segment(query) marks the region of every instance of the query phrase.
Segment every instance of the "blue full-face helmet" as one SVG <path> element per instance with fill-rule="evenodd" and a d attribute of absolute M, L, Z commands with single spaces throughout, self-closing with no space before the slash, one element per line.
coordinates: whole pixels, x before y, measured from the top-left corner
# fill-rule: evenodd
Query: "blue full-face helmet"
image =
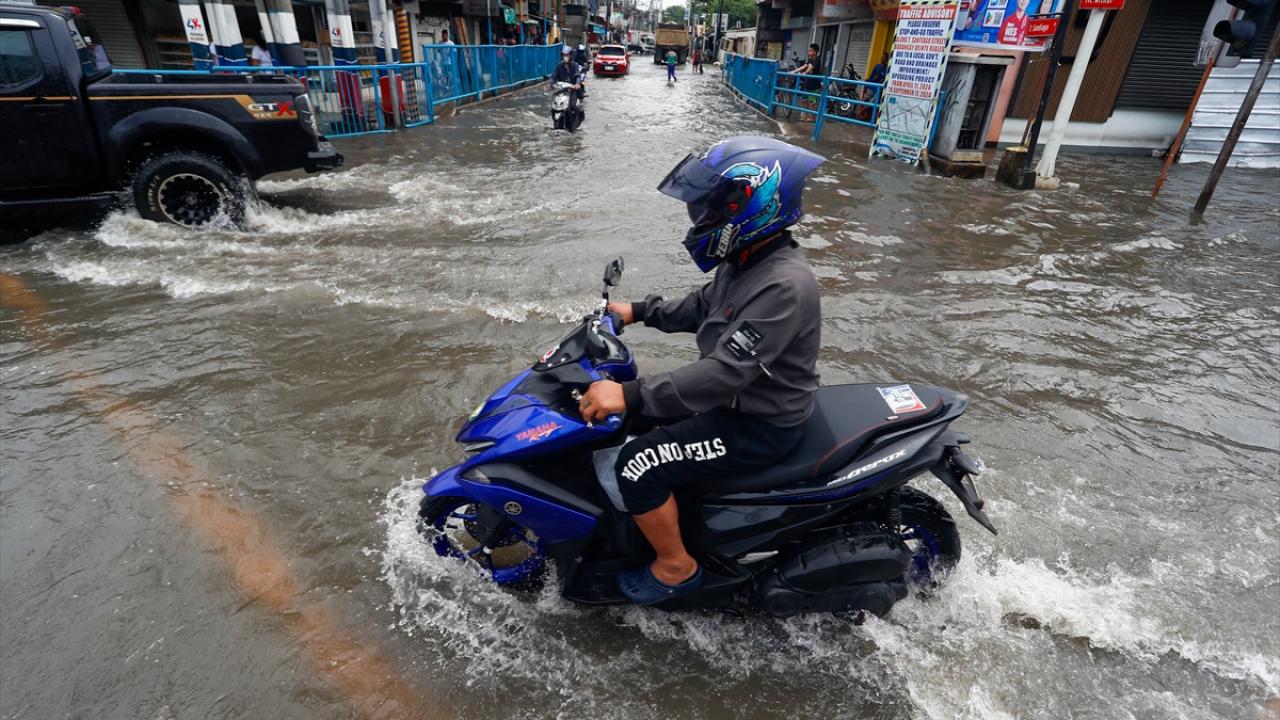
<path fill-rule="evenodd" d="M 719 142 L 700 155 L 690 154 L 670 172 L 658 187 L 660 192 L 685 202 L 693 225 L 683 243 L 700 270 L 707 272 L 729 257 L 799 221 L 803 215 L 801 199 L 805 178 L 825 160 L 823 156 L 778 140 L 755 136 L 737 136 Z"/>

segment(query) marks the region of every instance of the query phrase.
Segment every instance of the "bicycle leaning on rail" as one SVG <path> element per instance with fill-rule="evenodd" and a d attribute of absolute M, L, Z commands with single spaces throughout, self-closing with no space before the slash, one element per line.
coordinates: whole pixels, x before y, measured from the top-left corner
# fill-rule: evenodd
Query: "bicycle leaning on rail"
<path fill-rule="evenodd" d="M 793 113 L 793 106 L 798 105 L 797 78 L 794 72 L 799 65 L 799 57 L 793 53 L 790 63 L 784 66 L 780 65 L 778 69 L 778 75 L 776 83 L 774 102 L 776 113 L 781 115 L 782 119 L 790 120 Z"/>

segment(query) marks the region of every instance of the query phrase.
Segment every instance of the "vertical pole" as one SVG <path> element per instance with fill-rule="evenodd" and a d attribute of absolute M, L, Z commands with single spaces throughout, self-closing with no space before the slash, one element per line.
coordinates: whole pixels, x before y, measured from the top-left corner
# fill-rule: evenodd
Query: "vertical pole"
<path fill-rule="evenodd" d="M 1152 199 L 1155 200 L 1167 179 L 1171 166 L 1180 152 L 1182 144 L 1188 131 L 1200 98 L 1214 68 L 1222 43 L 1216 43 L 1213 52 L 1209 58 L 1204 72 L 1189 106 L 1185 114 L 1183 122 L 1179 130 L 1166 153 L 1161 172 L 1152 191 Z"/>
<path fill-rule="evenodd" d="M 387 51 L 388 20 L 385 7 L 382 0 L 370 0 L 368 8 L 375 50 L 375 57 L 376 63 L 382 64 L 390 61 Z"/>
<path fill-rule="evenodd" d="M 1075 0 L 1065 0 L 1059 24 L 1054 36 L 1045 80 L 1037 110 L 1033 123 L 1029 130 L 1029 138 L 1026 145 L 1027 151 L 1023 166 L 1024 177 L 1031 172 L 1037 143 L 1039 138 L 1040 129 L 1052 91 L 1054 78 L 1061 58 L 1067 27 L 1071 21 L 1075 5 Z"/>
<path fill-rule="evenodd" d="M 818 106 L 818 113 L 815 119 L 815 126 L 812 138 L 815 142 L 819 139 L 824 121 L 827 106 L 830 77 L 829 76 L 822 78 L 822 91 Z"/>
<path fill-rule="evenodd" d="M 390 63 L 398 63 L 397 36 L 394 31 L 394 16 L 389 0 L 371 0 L 370 7 L 376 4 L 383 7 L 383 28 L 386 54 Z M 401 74 L 394 71 L 389 72 L 389 91 L 392 107 L 393 126 L 397 129 L 404 127 L 401 114 L 401 103 L 400 82 Z"/>
<path fill-rule="evenodd" d="M 1073 108 L 1088 68 L 1089 61 L 1107 11 L 1103 10 L 1091 10 L 1083 37 L 1053 120 L 1053 126 L 1046 144 L 1045 150 L 1037 166 L 1037 176 L 1043 178 L 1053 177 L 1055 173 L 1056 158 L 1064 141 Z"/>
<path fill-rule="evenodd" d="M 217 65 L 244 66 L 248 64 L 235 12 L 234 6 L 225 0 L 205 0 L 217 55 Z"/>
<path fill-rule="evenodd" d="M 718 61 L 719 57 L 722 32 L 721 24 L 722 22 L 723 0 L 718 0 L 716 14 L 716 20 L 714 38 L 713 61 Z"/>
<path fill-rule="evenodd" d="M 268 19 L 270 23 L 275 40 L 279 63 L 286 66 L 302 67 L 306 65 L 305 53 L 301 47 L 292 0 L 266 0 Z"/>
<path fill-rule="evenodd" d="M 1253 79 L 1217 159 L 1202 191 L 1193 209 L 1194 216 L 1202 215 L 1207 206 L 1226 167 L 1264 85 L 1280 49 L 1280 27 L 1273 35 L 1265 56 L 1260 63 Z"/>
<path fill-rule="evenodd" d="M 283 64 L 279 53 L 278 44 L 275 37 L 275 33 L 271 23 L 268 11 L 263 0 L 255 0 L 255 7 L 257 16 L 259 21 L 260 33 L 266 43 L 267 47 L 263 49 L 268 51 L 276 64 Z"/>
<path fill-rule="evenodd" d="M 358 64 L 354 40 L 354 34 L 351 20 L 349 0 L 326 0 L 325 4 L 329 27 L 330 43 L 333 59 L 335 65 L 353 65 Z"/>
<path fill-rule="evenodd" d="M 325 4 L 329 35 L 329 42 L 334 65 L 354 66 L 358 63 L 351 20 L 349 0 L 326 0 Z M 333 79 L 346 132 L 352 133 L 364 131 L 367 125 L 366 111 L 361 80 L 355 72 L 333 71 Z M 375 102 L 375 112 L 381 119 L 381 109 Z M 375 100 L 378 86 L 375 80 Z"/>

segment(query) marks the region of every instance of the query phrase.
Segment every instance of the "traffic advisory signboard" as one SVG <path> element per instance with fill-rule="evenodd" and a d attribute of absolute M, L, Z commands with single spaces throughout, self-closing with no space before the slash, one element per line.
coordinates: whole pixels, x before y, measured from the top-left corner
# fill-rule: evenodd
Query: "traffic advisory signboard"
<path fill-rule="evenodd" d="M 934 118 L 938 90 L 945 67 L 958 6 L 957 0 L 904 0 L 899 9 L 896 35 L 871 153 L 911 163 L 918 162 L 928 139 Z"/>

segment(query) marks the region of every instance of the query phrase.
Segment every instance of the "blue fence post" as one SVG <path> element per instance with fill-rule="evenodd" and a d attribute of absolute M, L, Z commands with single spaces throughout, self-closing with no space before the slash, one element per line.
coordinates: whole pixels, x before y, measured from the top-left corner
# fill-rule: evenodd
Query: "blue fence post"
<path fill-rule="evenodd" d="M 374 94 L 374 112 L 377 119 L 377 126 L 380 131 L 385 130 L 384 115 L 381 101 L 380 82 L 379 74 L 375 71 L 370 71 Z M 364 97 L 361 89 L 359 100 L 363 108 Z M 366 125 L 369 124 L 366 117 Z"/>
<path fill-rule="evenodd" d="M 830 76 L 824 76 L 822 80 L 822 90 L 818 105 L 818 111 L 815 120 L 815 125 L 812 137 L 814 141 L 818 140 L 820 136 L 826 112 L 828 95 L 830 80 Z"/>
<path fill-rule="evenodd" d="M 426 99 L 426 106 L 428 122 L 433 125 L 435 121 L 433 84 L 431 80 L 430 67 L 424 63 L 420 68 L 420 72 L 422 73 Z"/>
<path fill-rule="evenodd" d="M 779 93 L 779 88 L 778 84 L 779 78 L 779 73 L 775 71 L 773 75 L 773 79 L 772 86 L 770 90 L 768 112 L 769 116 L 772 118 L 776 117 L 776 111 L 777 97 Z"/>

